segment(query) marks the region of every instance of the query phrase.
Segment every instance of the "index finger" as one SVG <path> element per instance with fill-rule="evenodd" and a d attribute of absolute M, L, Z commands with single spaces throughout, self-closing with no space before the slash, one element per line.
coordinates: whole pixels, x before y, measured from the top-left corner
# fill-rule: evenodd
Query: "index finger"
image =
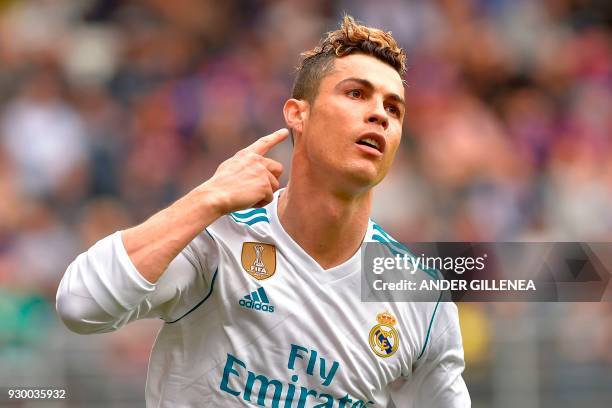
<path fill-rule="evenodd" d="M 289 134 L 288 129 L 282 128 L 266 136 L 262 137 L 249 146 L 242 150 L 256 153 L 260 155 L 264 155 L 272 148 L 276 145 L 284 140 Z"/>

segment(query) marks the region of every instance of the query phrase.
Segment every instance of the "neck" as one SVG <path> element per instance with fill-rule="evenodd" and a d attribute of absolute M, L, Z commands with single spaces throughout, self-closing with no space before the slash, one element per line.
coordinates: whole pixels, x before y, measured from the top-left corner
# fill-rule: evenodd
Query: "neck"
<path fill-rule="evenodd" d="M 324 188 L 311 182 L 298 182 L 305 179 L 293 178 L 279 199 L 278 210 L 279 220 L 287 233 L 324 269 L 328 269 L 343 263 L 352 257 L 359 248 L 367 230 L 371 204 L 371 190 L 359 194 L 351 195 L 344 192 L 335 192 L 328 188 Z"/>

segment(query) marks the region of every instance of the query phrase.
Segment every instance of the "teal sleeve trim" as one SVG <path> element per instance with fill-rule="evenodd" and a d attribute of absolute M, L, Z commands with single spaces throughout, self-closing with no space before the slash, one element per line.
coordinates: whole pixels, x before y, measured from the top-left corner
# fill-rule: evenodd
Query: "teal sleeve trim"
<path fill-rule="evenodd" d="M 268 218 L 264 216 L 259 216 L 247 221 L 244 221 L 237 219 L 232 215 L 230 215 L 231 217 L 235 222 L 245 224 L 251 226 L 257 223 L 264 221 L 268 223 L 270 222 Z"/>
<path fill-rule="evenodd" d="M 237 218 L 241 219 L 245 219 L 257 214 L 262 214 L 267 215 L 267 211 L 263 208 L 260 208 L 256 209 L 250 210 L 246 212 L 235 212 L 231 213 L 231 215 Z"/>
<path fill-rule="evenodd" d="M 432 315 L 427 332 L 424 345 L 417 359 L 418 360 L 421 358 L 425 351 L 430 337 L 432 327 L 436 313 L 442 297 L 443 292 L 440 292 L 440 295 L 437 302 Z"/>

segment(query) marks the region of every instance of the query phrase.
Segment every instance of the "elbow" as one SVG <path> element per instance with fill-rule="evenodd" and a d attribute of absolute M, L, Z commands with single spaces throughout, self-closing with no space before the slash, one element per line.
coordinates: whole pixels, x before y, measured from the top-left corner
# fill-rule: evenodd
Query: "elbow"
<path fill-rule="evenodd" d="M 58 315 L 65 326 L 72 332 L 83 335 L 109 332 L 114 330 L 108 319 L 109 316 L 102 312 L 97 308 L 93 308 L 88 304 L 92 300 L 72 295 L 58 293 L 56 301 L 56 308 Z"/>
<path fill-rule="evenodd" d="M 78 334 L 90 334 L 95 332 L 91 326 L 86 323 L 87 320 L 83 313 L 82 309 L 79 304 L 74 299 L 69 296 L 65 296 L 58 295 L 56 302 L 56 309 L 59 316 L 64 325 L 71 331 Z"/>

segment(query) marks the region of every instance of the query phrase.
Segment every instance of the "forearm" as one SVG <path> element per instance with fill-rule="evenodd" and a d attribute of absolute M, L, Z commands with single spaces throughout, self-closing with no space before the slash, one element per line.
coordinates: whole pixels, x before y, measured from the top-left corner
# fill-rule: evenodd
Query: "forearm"
<path fill-rule="evenodd" d="M 129 258 L 140 274 L 149 282 L 153 283 L 157 282 L 172 260 L 201 232 L 223 214 L 220 198 L 204 184 L 190 192 L 167 208 L 157 213 L 141 224 L 122 232 L 122 240 Z"/>

